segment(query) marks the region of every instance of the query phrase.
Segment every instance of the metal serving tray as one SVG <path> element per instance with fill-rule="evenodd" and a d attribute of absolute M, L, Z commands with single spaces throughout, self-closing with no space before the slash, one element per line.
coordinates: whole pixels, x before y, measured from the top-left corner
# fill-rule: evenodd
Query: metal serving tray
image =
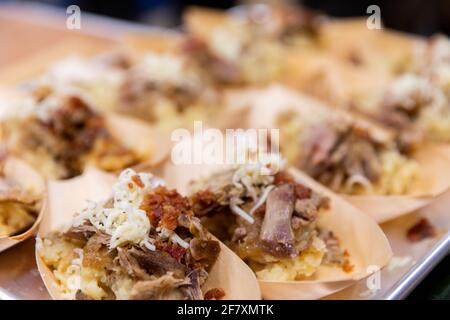
<path fill-rule="evenodd" d="M 394 260 L 398 263 L 392 263 L 380 271 L 375 281 L 379 286 L 370 285 L 374 279 L 372 275 L 369 279 L 364 279 L 341 291 L 325 298 L 326 299 L 353 299 L 357 300 L 374 299 L 381 299 L 392 300 L 405 298 L 416 286 L 450 251 L 450 198 L 450 192 L 440 197 L 431 205 L 417 212 L 406 215 L 382 225 L 383 230 L 390 241 L 394 254 Z M 50 298 L 37 270 L 35 262 L 35 239 L 28 240 L 0 254 L 0 299 L 32 299 L 41 300 Z M 408 241 L 406 237 L 406 231 L 422 217 L 427 217 L 430 221 L 439 231 L 437 237 L 414 243 Z M 127 31 L 154 31 L 159 28 L 139 26 L 132 24 L 127 24 Z M 106 19 L 102 18 L 102 22 L 112 23 L 114 19 Z M 93 19 L 96 16 L 90 15 Z"/>

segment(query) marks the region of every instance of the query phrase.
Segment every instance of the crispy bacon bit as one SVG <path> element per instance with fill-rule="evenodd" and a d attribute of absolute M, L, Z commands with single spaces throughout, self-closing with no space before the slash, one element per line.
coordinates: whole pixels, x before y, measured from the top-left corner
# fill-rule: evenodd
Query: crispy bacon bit
<path fill-rule="evenodd" d="M 180 246 L 176 244 L 172 245 L 168 244 L 166 244 L 163 250 L 179 262 L 180 262 L 187 250 Z"/>
<path fill-rule="evenodd" d="M 215 194 L 209 190 L 204 190 L 196 193 L 191 197 L 192 204 L 193 210 L 196 214 L 196 215 L 201 216 L 207 213 L 208 212 L 217 205 L 217 200 Z"/>
<path fill-rule="evenodd" d="M 418 221 L 418 222 L 408 229 L 407 233 L 407 237 L 409 241 L 415 242 L 419 241 L 436 236 L 436 230 L 432 224 L 431 224 L 427 218 L 423 218 Z"/>
<path fill-rule="evenodd" d="M 174 190 L 168 190 L 167 188 L 160 186 L 144 197 L 140 208 L 145 211 L 153 227 L 163 227 L 174 231 L 178 225 L 177 219 L 181 214 L 192 215 L 190 208 L 188 199 L 182 196 Z"/>
<path fill-rule="evenodd" d="M 178 224 L 177 221 L 179 219 L 177 219 L 181 212 L 177 209 L 170 205 L 164 205 L 163 208 L 163 215 L 160 221 L 160 226 L 161 226 L 169 230 L 175 230 Z"/>
<path fill-rule="evenodd" d="M 134 187 L 132 183 L 130 183 L 132 182 L 128 183 L 128 187 L 130 190 L 134 188 L 132 187 Z"/>
<path fill-rule="evenodd" d="M 135 175 L 131 177 L 132 181 L 138 186 L 141 188 L 144 188 L 145 186 L 141 179 L 139 175 Z"/>
<path fill-rule="evenodd" d="M 353 271 L 354 267 L 354 265 L 353 265 L 347 260 L 345 260 L 342 266 L 343 271 L 347 273 L 351 273 Z"/>
<path fill-rule="evenodd" d="M 277 185 L 283 184 L 286 183 L 293 183 L 294 181 L 294 180 L 291 175 L 284 171 L 279 171 L 274 177 L 274 184 Z"/>
<path fill-rule="evenodd" d="M 300 184 L 295 184 L 295 193 L 298 199 L 302 200 L 303 199 L 308 199 L 311 197 L 312 191 L 311 189 Z"/>
<path fill-rule="evenodd" d="M 207 300 L 218 300 L 222 299 L 225 295 L 225 293 L 223 289 L 219 288 L 215 288 L 208 290 L 204 295 L 204 299 Z"/>

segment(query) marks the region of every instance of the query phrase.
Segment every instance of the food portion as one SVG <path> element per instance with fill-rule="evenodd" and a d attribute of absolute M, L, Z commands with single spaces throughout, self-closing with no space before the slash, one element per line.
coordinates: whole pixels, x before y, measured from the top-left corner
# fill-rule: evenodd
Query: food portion
<path fill-rule="evenodd" d="M 194 25 L 200 22 L 194 11 L 186 17 L 188 28 L 191 33 L 185 43 L 185 51 L 192 59 L 205 68 L 215 83 L 229 85 L 252 84 L 266 83 L 277 79 L 282 71 L 283 54 L 285 49 L 294 47 L 309 48 L 314 48 L 318 45 L 316 37 L 321 20 L 321 16 L 316 13 L 298 7 L 282 6 L 257 6 L 234 15 L 225 16 L 223 23 L 213 26 L 206 38 L 196 34 L 204 31 L 195 29 Z"/>
<path fill-rule="evenodd" d="M 300 115 L 294 111 L 287 111 L 279 115 L 277 122 L 281 135 L 281 147 L 290 163 L 304 171 L 315 179 L 336 192 L 350 194 L 377 194 L 381 195 L 406 194 L 417 175 L 418 166 L 414 160 L 402 154 L 397 148 L 394 140 L 388 134 L 379 134 L 363 123 L 344 118 L 340 118 Z"/>
<path fill-rule="evenodd" d="M 139 156 L 120 143 L 109 131 L 106 125 L 105 118 L 94 110 L 83 97 L 70 92 L 64 93 L 53 92 L 51 87 L 41 87 L 40 90 L 36 90 L 26 105 L 17 108 L 16 113 L 3 122 L 3 139 L 10 153 L 26 161 L 47 178 L 64 179 L 80 175 L 87 164 L 91 164 L 107 171 L 117 171 L 139 162 Z"/>
<path fill-rule="evenodd" d="M 130 56 L 122 52 L 113 51 L 104 54 L 93 59 L 85 59 L 77 56 L 71 57 L 55 62 L 44 74 L 30 82 L 30 83 L 36 94 L 45 93 L 46 89 L 50 87 L 54 91 L 63 93 L 69 91 L 77 95 L 82 95 L 88 98 L 92 107 L 99 111 L 113 111 L 119 98 L 119 87 L 124 80 L 125 74 L 134 62 Z"/>
<path fill-rule="evenodd" d="M 424 141 L 443 142 L 450 142 L 450 42 L 447 37 L 437 36 L 428 40 L 417 59 L 418 60 L 415 72 L 402 75 L 388 85 L 384 94 L 380 108 L 378 117 L 383 123 L 396 130 L 403 146 L 408 147 L 416 145 Z"/>
<path fill-rule="evenodd" d="M 6 166 L 10 167 L 12 161 L 16 166 L 19 160 L 12 159 L 2 150 L 0 150 L 0 238 L 14 236 L 22 233 L 26 231 L 34 224 L 37 219 L 42 206 L 42 195 L 41 190 L 37 190 L 37 186 L 29 182 L 33 182 L 34 177 L 30 177 L 31 173 L 27 171 L 32 169 L 27 167 L 21 167 L 25 164 L 20 163 L 16 170 L 21 172 L 13 172 Z M 25 181 L 30 178 L 32 181 Z"/>
<path fill-rule="evenodd" d="M 38 216 L 42 203 L 39 195 L 32 190 L 27 189 L 17 181 L 4 175 L 3 168 L 1 168 L 2 172 L 0 172 L 0 237 L 13 236 L 21 233 L 31 227 L 36 220 Z"/>
<path fill-rule="evenodd" d="M 297 181 L 285 170 L 280 157 L 274 157 L 266 161 L 262 159 L 256 162 L 251 162 L 216 173 L 208 177 L 193 182 L 191 200 L 194 213 L 206 228 L 228 246 L 252 268 L 260 280 L 281 281 L 301 280 L 313 276 L 321 265 L 335 266 L 349 272 L 353 269 L 347 251 L 339 245 L 339 240 L 333 232 L 319 225 L 318 218 L 321 214 L 326 214 L 332 203 L 325 197 Z"/>
<path fill-rule="evenodd" d="M 90 202 L 85 210 L 74 217 L 72 223 L 63 230 L 51 233 L 38 240 L 38 254 L 47 267 L 51 270 L 64 299 L 173 299 L 196 300 L 206 298 L 219 298 L 225 296 L 222 288 L 214 288 L 202 293 L 202 286 L 208 277 L 208 273 L 213 266 L 220 253 L 220 244 L 209 235 L 194 215 L 189 200 L 178 193 L 165 187 L 161 181 L 150 174 L 138 173 L 128 169 L 122 172 L 117 182 L 113 187 L 113 198 L 105 202 Z"/>
<path fill-rule="evenodd" d="M 207 119 L 213 112 L 217 112 L 220 102 L 219 95 L 205 76 L 203 68 L 194 64 L 185 57 L 175 53 L 147 53 L 140 62 L 135 64 L 125 73 L 124 78 L 119 87 L 119 98 L 116 107 L 117 111 L 132 115 L 156 124 L 165 129 L 171 129 L 191 125 L 194 120 Z"/>

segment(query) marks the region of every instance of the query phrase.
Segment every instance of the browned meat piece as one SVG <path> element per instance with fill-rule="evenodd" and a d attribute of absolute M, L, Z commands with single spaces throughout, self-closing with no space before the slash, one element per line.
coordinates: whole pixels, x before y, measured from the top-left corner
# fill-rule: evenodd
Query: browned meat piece
<path fill-rule="evenodd" d="M 173 273 L 174 276 L 178 278 L 184 278 L 188 270 L 186 266 L 179 262 L 167 253 L 166 252 L 146 250 L 141 250 L 134 248 L 129 250 L 129 254 L 137 260 L 141 268 L 151 275 L 161 276 L 169 272 Z"/>
<path fill-rule="evenodd" d="M 319 237 L 324 241 L 326 245 L 327 251 L 324 258 L 324 264 L 340 266 L 346 272 L 350 272 L 353 270 L 353 266 L 350 264 L 349 255 L 347 251 L 341 248 L 339 240 L 333 232 L 329 230 L 325 230 L 321 229 L 319 233 Z"/>
<path fill-rule="evenodd" d="M 225 293 L 222 289 L 218 288 L 214 288 L 209 290 L 205 293 L 204 298 L 206 300 L 219 300 L 225 297 Z"/>
<path fill-rule="evenodd" d="M 435 237 L 437 233 L 435 228 L 430 222 L 427 218 L 423 218 L 418 221 L 418 222 L 408 229 L 407 233 L 407 237 L 409 241 L 416 242 L 429 238 Z"/>
<path fill-rule="evenodd" d="M 150 275 L 140 266 L 138 261 L 135 257 L 130 254 L 128 249 L 119 248 L 117 249 L 118 253 L 118 259 L 120 267 L 125 270 L 125 272 L 133 278 L 141 280 L 146 280 L 150 278 Z"/>
<path fill-rule="evenodd" d="M 206 280 L 207 276 L 207 272 L 201 269 L 195 269 L 188 274 L 187 279 L 189 279 L 190 284 L 181 286 L 180 289 L 187 300 L 203 300 L 203 294 L 201 290 L 201 287 Z"/>
<path fill-rule="evenodd" d="M 316 234 L 316 220 L 319 210 L 327 208 L 329 204 L 329 199 L 321 196 L 302 184 L 296 183 L 294 179 L 288 172 L 280 171 L 275 175 L 274 184 L 275 188 L 271 190 L 264 204 L 259 207 L 253 214 L 254 223 L 251 223 L 231 212 L 229 200 L 231 194 L 236 192 L 229 183 L 223 183 L 222 177 L 227 176 L 229 182 L 232 176 L 227 173 L 220 175 L 213 175 L 206 187 L 208 191 L 200 192 L 192 196 L 193 207 L 196 215 L 198 210 L 201 221 L 206 228 L 226 244 L 244 260 L 259 264 L 263 264 L 298 255 L 301 251 L 309 247 Z M 240 206 L 243 211 L 250 212 L 254 205 L 253 199 L 249 198 L 244 192 L 238 195 L 245 201 Z"/>
<path fill-rule="evenodd" d="M 212 240 L 205 240 L 194 238 L 190 243 L 190 251 L 193 258 L 195 260 L 202 263 L 203 266 L 208 270 L 215 262 L 220 252 L 220 246 L 218 241 Z"/>
<path fill-rule="evenodd" d="M 94 300 L 85 294 L 80 290 L 79 289 L 76 293 L 75 298 L 77 300 Z"/>
<path fill-rule="evenodd" d="M 275 256 L 283 257 L 294 256 L 296 255 L 294 244 L 295 244 L 295 239 L 291 224 L 291 220 L 294 209 L 295 198 L 294 187 L 292 184 L 285 184 L 275 188 L 270 192 L 266 202 L 266 211 L 260 234 L 260 238 L 267 251 L 271 253 Z"/>
<path fill-rule="evenodd" d="M 203 98 L 202 92 L 192 86 L 183 85 L 174 83 L 159 83 L 145 77 L 147 76 L 139 69 L 134 70 L 132 68 L 127 74 L 119 89 L 119 99 L 121 103 L 118 106 L 118 111 L 134 115 L 151 122 L 158 120 L 154 106 L 159 101 L 169 99 L 174 105 L 177 111 L 181 113 L 194 104 Z"/>
<path fill-rule="evenodd" d="M 190 285 L 190 279 L 184 279 L 184 276 L 181 280 L 170 273 L 167 273 L 154 280 L 150 280 L 140 281 L 135 284 L 132 289 L 130 295 L 130 300 L 178 300 L 184 298 L 179 286 Z"/>
<path fill-rule="evenodd" d="M 295 205 L 295 210 L 294 214 L 299 217 L 305 220 L 310 221 L 315 220 L 317 214 L 320 209 L 324 208 L 324 209 L 328 208 L 329 204 L 329 198 L 325 198 L 317 193 L 313 192 L 309 198 L 297 198 Z"/>
<path fill-rule="evenodd" d="M 97 230 L 93 225 L 86 223 L 85 224 L 78 226 L 73 226 L 62 235 L 66 238 L 67 238 L 75 240 L 86 241 L 95 234 Z"/>
<path fill-rule="evenodd" d="M 305 154 L 311 154 L 308 164 L 312 166 L 316 166 L 320 164 L 326 160 L 329 156 L 333 148 L 336 144 L 338 140 L 338 132 L 331 127 L 331 126 L 319 124 L 311 128 L 309 138 L 304 145 L 305 150 Z"/>
<path fill-rule="evenodd" d="M 110 240 L 110 236 L 104 233 L 98 231 L 94 235 L 90 237 L 83 249 L 83 266 L 87 267 L 100 268 L 105 267 L 111 263 L 112 263 L 112 258 L 111 254 L 108 249 L 108 247 Z"/>
<path fill-rule="evenodd" d="M 284 6 L 280 6 L 272 8 L 272 21 L 278 25 L 278 28 L 274 30 L 282 39 L 299 33 L 303 33 L 312 37 L 316 36 L 319 30 L 323 17 L 318 11 L 298 7 Z"/>
<path fill-rule="evenodd" d="M 27 150 L 34 150 L 39 153 L 46 152 L 59 168 L 57 178 L 66 179 L 81 174 L 87 160 L 93 161 L 104 170 L 113 171 L 135 164 L 138 160 L 135 154 L 119 143 L 109 133 L 102 116 L 98 114 L 83 100 L 77 96 L 68 96 L 61 98 L 60 104 L 54 108 L 48 108 L 38 116 L 18 122 L 19 126 L 23 126 L 21 140 Z"/>
<path fill-rule="evenodd" d="M 246 236 L 247 235 L 247 231 L 245 227 L 241 226 L 235 229 L 232 237 L 232 241 L 236 241 L 240 240 Z"/>
<path fill-rule="evenodd" d="M 302 155 L 299 162 L 299 166 L 306 172 L 314 178 L 334 190 L 340 191 L 346 185 L 347 179 L 355 175 L 361 175 L 367 178 L 371 182 L 375 182 L 381 177 L 381 164 L 378 153 L 382 146 L 368 138 L 368 133 L 363 131 L 358 128 L 351 126 L 340 128 L 326 123 L 322 123 L 311 128 L 310 134 L 304 144 L 302 150 Z"/>
<path fill-rule="evenodd" d="M 191 197 L 191 201 L 193 209 L 193 210 L 197 216 L 202 216 L 213 210 L 219 206 L 215 195 L 212 191 L 208 190 L 203 190 L 196 193 Z"/>
<path fill-rule="evenodd" d="M 99 58 L 99 63 L 104 65 L 118 69 L 124 70 L 128 69 L 132 66 L 133 62 L 132 63 L 131 57 L 123 52 L 111 52 L 107 54 L 106 54 Z"/>

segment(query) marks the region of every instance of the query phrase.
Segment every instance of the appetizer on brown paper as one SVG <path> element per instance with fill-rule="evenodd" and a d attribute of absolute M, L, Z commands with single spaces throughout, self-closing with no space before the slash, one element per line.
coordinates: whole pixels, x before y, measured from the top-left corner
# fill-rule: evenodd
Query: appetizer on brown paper
<path fill-rule="evenodd" d="M 405 152 L 397 146 L 394 134 L 364 119 L 343 111 L 332 109 L 311 98 L 306 97 L 279 86 L 275 86 L 264 90 L 237 94 L 232 98 L 242 105 L 251 105 L 249 126 L 259 128 L 280 128 L 280 148 L 285 155 L 289 163 L 299 168 L 321 183 L 338 193 L 345 194 L 347 199 L 380 222 L 388 220 L 423 207 L 428 204 L 438 195 L 448 190 L 450 178 L 447 174 L 448 160 L 436 145 L 421 145 L 411 152 Z"/>
<path fill-rule="evenodd" d="M 193 214 L 189 201 L 174 190 L 170 190 L 164 186 L 162 181 L 147 173 L 137 173 L 130 169 L 123 171 L 117 180 L 112 176 L 94 169 L 88 169 L 83 175 L 71 180 L 49 183 L 49 211 L 41 227 L 36 250 L 37 263 L 45 285 L 54 299 L 184 299 L 192 300 L 203 299 L 260 299 L 260 291 L 254 275 L 240 259 L 207 232 Z M 85 199 L 92 199 L 86 206 Z"/>
<path fill-rule="evenodd" d="M 299 7 L 281 6 L 256 6 L 233 13 L 228 13 L 206 9 L 192 8 L 186 12 L 184 19 L 188 34 L 187 48 L 192 59 L 200 61 L 214 81 L 222 85 L 264 84 L 279 79 L 286 70 L 283 70 L 285 53 L 291 50 L 297 50 L 314 51 L 318 49 L 318 30 L 324 18 L 318 14 Z"/>
<path fill-rule="evenodd" d="M 9 109 L 2 117 L 2 140 L 11 154 L 20 158 L 35 168 L 45 177 L 57 179 L 63 179 L 72 177 L 82 173 L 86 165 L 91 164 L 108 171 L 118 171 L 129 166 L 144 162 L 154 163 L 163 159 L 167 154 L 168 146 L 163 137 L 158 131 L 137 120 L 111 114 L 103 115 L 92 108 L 88 99 L 78 93 L 52 91 L 52 87 L 37 87 L 33 95 L 25 95 L 11 104 L 5 103 Z"/>
<path fill-rule="evenodd" d="M 168 184 L 190 195 L 193 211 L 207 229 L 227 245 L 249 265 L 255 273 L 261 286 L 263 298 L 270 299 L 317 299 L 338 291 L 369 275 L 369 265 L 375 265 L 381 268 L 388 262 L 391 256 L 391 250 L 388 242 L 378 225 L 368 216 L 357 209 L 298 170 L 283 168 L 283 160 L 277 155 L 238 165 L 176 164 L 172 162 L 166 163 L 165 172 Z"/>

